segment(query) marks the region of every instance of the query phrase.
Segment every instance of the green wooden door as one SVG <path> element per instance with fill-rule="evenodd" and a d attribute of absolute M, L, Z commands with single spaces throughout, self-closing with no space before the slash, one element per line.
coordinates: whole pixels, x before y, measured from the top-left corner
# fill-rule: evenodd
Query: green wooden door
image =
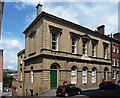
<path fill-rule="evenodd" d="M 50 84 L 51 88 L 57 88 L 57 70 L 51 70 L 50 75 Z"/>
<path fill-rule="evenodd" d="M 106 81 L 106 72 L 104 72 L 104 78 Z"/>

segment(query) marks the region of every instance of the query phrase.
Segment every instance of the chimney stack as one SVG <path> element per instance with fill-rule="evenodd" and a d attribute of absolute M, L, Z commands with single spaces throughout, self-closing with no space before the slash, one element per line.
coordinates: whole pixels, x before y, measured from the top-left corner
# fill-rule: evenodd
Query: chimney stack
<path fill-rule="evenodd" d="M 98 27 L 97 26 L 98 33 L 100 33 L 104 35 L 104 27 L 106 26 L 102 25 Z"/>
<path fill-rule="evenodd" d="M 37 9 L 37 17 L 42 11 L 42 5 L 40 3 L 40 1 L 36 7 Z"/>
<path fill-rule="evenodd" d="M 113 34 L 113 37 L 119 40 L 120 40 L 120 32 Z"/>

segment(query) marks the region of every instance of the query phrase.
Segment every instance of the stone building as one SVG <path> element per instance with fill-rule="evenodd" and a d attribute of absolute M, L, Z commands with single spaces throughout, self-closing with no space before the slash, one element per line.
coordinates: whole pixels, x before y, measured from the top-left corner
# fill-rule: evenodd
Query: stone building
<path fill-rule="evenodd" d="M 115 33 L 113 36 L 112 40 L 111 38 L 111 45 L 112 43 L 111 48 L 112 48 L 111 51 L 112 49 L 111 54 L 112 58 L 111 56 L 112 64 L 112 81 L 116 83 L 117 83 L 118 80 L 120 80 L 120 33 Z"/>
<path fill-rule="evenodd" d="M 45 12 L 41 12 L 42 6 L 43 5 L 39 4 L 37 6 L 37 16 L 35 20 L 29 25 L 23 33 L 25 34 L 25 49 L 24 49 L 18 53 L 18 84 L 17 88 L 18 92 L 18 96 L 23 96 L 21 95 L 28 96 L 39 95 L 48 91 L 52 88 L 57 88 L 58 86 L 63 84 L 63 81 L 67 81 L 69 83 L 74 84 L 78 87 L 85 88 L 98 86 L 101 81 L 102 81 L 104 77 L 106 80 L 111 80 L 111 58 L 110 51 L 111 53 L 110 42 L 110 38 L 105 35 L 104 34 L 104 25 L 100 26 L 99 26 L 97 31 L 94 31 L 71 22 L 52 15 Z"/>

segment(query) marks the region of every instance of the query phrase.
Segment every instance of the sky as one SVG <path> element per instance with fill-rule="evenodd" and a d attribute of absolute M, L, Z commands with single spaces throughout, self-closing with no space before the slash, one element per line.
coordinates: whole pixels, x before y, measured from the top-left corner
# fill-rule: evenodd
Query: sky
<path fill-rule="evenodd" d="M 101 25 L 105 25 L 105 34 L 107 35 L 113 33 L 117 33 L 118 31 L 118 2 L 74 2 L 71 0 L 67 0 L 67 2 L 41 2 L 42 6 L 43 4 L 42 10 L 48 13 L 64 19 L 75 23 L 90 29 L 93 30 L 97 30 L 96 28 Z M 17 53 L 21 50 L 25 48 L 25 36 L 23 33 L 23 32 L 31 22 L 35 19 L 37 14 L 36 11 L 36 6 L 38 2 L 24 2 L 24 0 L 17 0 L 21 2 L 5 2 L 3 15 L 2 28 L 2 47 L 4 51 L 4 63 L 3 68 L 6 69 L 17 70 Z"/>

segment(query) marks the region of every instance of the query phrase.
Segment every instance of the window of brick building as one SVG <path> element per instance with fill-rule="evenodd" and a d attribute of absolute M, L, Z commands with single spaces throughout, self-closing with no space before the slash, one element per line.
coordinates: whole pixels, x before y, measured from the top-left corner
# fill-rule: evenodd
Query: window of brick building
<path fill-rule="evenodd" d="M 117 53 L 119 53 L 119 46 L 117 44 Z"/>
<path fill-rule="evenodd" d="M 77 49 L 76 40 L 75 38 L 72 38 L 72 53 L 76 54 Z"/>
<path fill-rule="evenodd" d="M 52 49 L 54 50 L 58 50 L 58 35 L 56 34 L 52 34 Z"/>
<path fill-rule="evenodd" d="M 115 57 L 113 57 L 113 66 L 115 66 Z"/>
<path fill-rule="evenodd" d="M 115 45 L 113 43 L 113 52 L 115 52 Z"/>
<path fill-rule="evenodd" d="M 117 66 L 119 66 L 119 58 L 117 58 Z"/>

